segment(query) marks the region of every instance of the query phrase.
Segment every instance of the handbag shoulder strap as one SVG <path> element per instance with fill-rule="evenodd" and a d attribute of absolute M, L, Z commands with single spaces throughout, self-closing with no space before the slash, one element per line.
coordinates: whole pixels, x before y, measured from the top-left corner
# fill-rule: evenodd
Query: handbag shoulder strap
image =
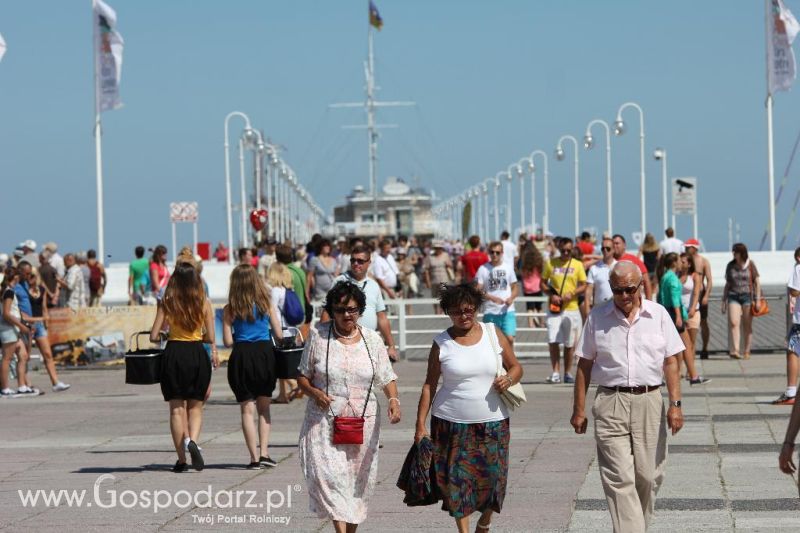
<path fill-rule="evenodd" d="M 362 412 L 362 418 L 365 416 L 371 394 L 376 372 L 375 367 L 367 341 L 360 326 L 357 326 L 360 333 L 366 349 L 368 357 L 370 361 L 372 369 L 372 376 L 365 402 L 364 408 Z M 326 351 L 326 396 L 329 396 L 329 351 L 331 339 L 331 334 L 333 327 L 333 321 L 331 321 L 329 328 L 327 340 Z M 336 416 L 331 406 L 329 404 L 329 409 L 332 415 Z"/>
<path fill-rule="evenodd" d="M 573 259 L 574 258 L 570 257 L 565 267 L 564 268 L 564 273 L 559 291 L 558 290 L 558 294 L 559 298 L 562 295 L 566 280 L 567 277 L 569 272 L 569 267 Z"/>
<path fill-rule="evenodd" d="M 501 375 L 502 371 L 502 351 L 499 346 L 499 340 L 497 336 L 494 324 L 481 324 L 485 332 L 489 337 L 490 342 L 493 350 L 496 355 L 497 363 L 497 376 Z"/>

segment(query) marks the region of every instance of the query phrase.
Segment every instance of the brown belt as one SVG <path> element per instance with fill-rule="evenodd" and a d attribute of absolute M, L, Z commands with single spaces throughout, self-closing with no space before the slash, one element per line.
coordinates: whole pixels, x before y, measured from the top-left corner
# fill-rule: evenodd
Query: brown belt
<path fill-rule="evenodd" d="M 647 386 L 636 386 L 632 387 L 620 386 L 610 387 L 601 385 L 600 387 L 609 391 L 619 392 L 624 393 L 628 393 L 638 395 L 653 391 L 659 389 L 661 385 Z"/>

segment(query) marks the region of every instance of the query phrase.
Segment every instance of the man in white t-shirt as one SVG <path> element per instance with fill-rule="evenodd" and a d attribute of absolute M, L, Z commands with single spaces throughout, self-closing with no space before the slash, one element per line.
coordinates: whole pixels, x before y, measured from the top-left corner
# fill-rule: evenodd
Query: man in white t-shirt
<path fill-rule="evenodd" d="M 790 312 L 792 316 L 792 325 L 787 337 L 786 367 L 787 371 L 787 389 L 772 403 L 776 405 L 794 405 L 797 392 L 798 372 L 800 365 L 798 358 L 800 354 L 800 307 L 796 300 L 800 293 L 800 247 L 795 250 L 794 256 L 795 262 L 791 276 L 787 285 L 790 303 Z"/>
<path fill-rule="evenodd" d="M 583 303 L 584 309 L 584 316 L 588 316 L 588 312 L 594 307 L 612 299 L 613 295 L 610 285 L 609 278 L 611 269 L 616 263 L 613 253 L 613 240 L 609 237 L 603 238 L 601 247 L 602 259 L 590 267 L 587 274 L 587 288 L 584 294 L 585 298 Z"/>
<path fill-rule="evenodd" d="M 508 231 L 503 231 L 501 234 L 501 242 L 503 249 L 503 262 L 511 267 L 513 271 L 515 261 L 518 256 L 517 247 L 510 239 L 510 235 Z"/>
<path fill-rule="evenodd" d="M 516 316 L 513 303 L 519 292 L 519 288 L 513 267 L 503 261 L 503 246 L 500 242 L 496 241 L 490 244 L 488 250 L 490 262 L 479 267 L 475 277 L 475 281 L 479 289 L 484 291 L 486 299 L 483 310 L 484 314 L 484 322 L 496 324 L 508 338 L 509 342 L 513 344 L 516 328 Z"/>
<path fill-rule="evenodd" d="M 665 230 L 666 238 L 659 243 L 661 254 L 663 257 L 669 253 L 675 253 L 680 255 L 684 250 L 684 243 L 675 237 L 674 229 L 670 227 Z"/>
<path fill-rule="evenodd" d="M 394 258 L 391 254 L 392 243 L 388 240 L 382 240 L 379 246 L 379 253 L 373 255 L 373 259 L 372 272 L 377 282 L 388 297 L 394 299 L 398 297 L 396 291 L 398 283 L 398 277 L 399 269 Z"/>

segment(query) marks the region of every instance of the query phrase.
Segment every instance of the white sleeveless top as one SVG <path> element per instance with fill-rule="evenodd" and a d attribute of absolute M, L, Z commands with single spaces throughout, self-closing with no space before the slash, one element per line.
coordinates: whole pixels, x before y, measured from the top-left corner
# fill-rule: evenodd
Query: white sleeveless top
<path fill-rule="evenodd" d="M 682 304 L 685 309 L 689 310 L 689 306 L 691 302 L 691 298 L 694 288 L 694 280 L 692 275 L 687 276 L 685 281 L 682 285 L 681 298 Z M 699 300 L 696 305 L 696 309 L 699 308 Z"/>
<path fill-rule="evenodd" d="M 492 385 L 496 377 L 498 362 L 498 354 L 493 349 L 488 328 L 494 325 L 480 323 L 482 329 L 480 341 L 471 346 L 461 346 L 445 330 L 434 339 L 439 348 L 439 359 L 442 378 L 442 384 L 433 401 L 432 416 L 455 423 L 481 423 L 504 420 L 509 417 L 508 409 Z"/>

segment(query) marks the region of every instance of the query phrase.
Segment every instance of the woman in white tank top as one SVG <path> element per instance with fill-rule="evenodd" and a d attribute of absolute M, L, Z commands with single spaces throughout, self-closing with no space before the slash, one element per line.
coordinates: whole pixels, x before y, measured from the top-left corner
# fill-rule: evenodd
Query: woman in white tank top
<path fill-rule="evenodd" d="M 435 337 L 429 356 L 427 377 L 420 396 L 415 436 L 416 443 L 425 438 L 430 438 L 433 444 L 434 493 L 443 501 L 443 506 L 456 521 L 459 530 L 469 530 L 469 516 L 476 511 L 481 512 L 477 529 L 487 530 L 494 512 L 500 512 L 506 491 L 510 429 L 508 411 L 499 394 L 521 379 L 523 372 L 506 337 L 492 324 L 482 324 L 476 320 L 476 314 L 484 299 L 483 293 L 470 283 L 446 287 L 440 294 L 440 305 L 452 322 L 452 326 Z M 498 377 L 497 372 L 500 360 L 507 371 L 506 375 Z M 431 410 L 430 435 L 425 422 Z M 436 391 L 441 376 L 442 390 Z"/>

